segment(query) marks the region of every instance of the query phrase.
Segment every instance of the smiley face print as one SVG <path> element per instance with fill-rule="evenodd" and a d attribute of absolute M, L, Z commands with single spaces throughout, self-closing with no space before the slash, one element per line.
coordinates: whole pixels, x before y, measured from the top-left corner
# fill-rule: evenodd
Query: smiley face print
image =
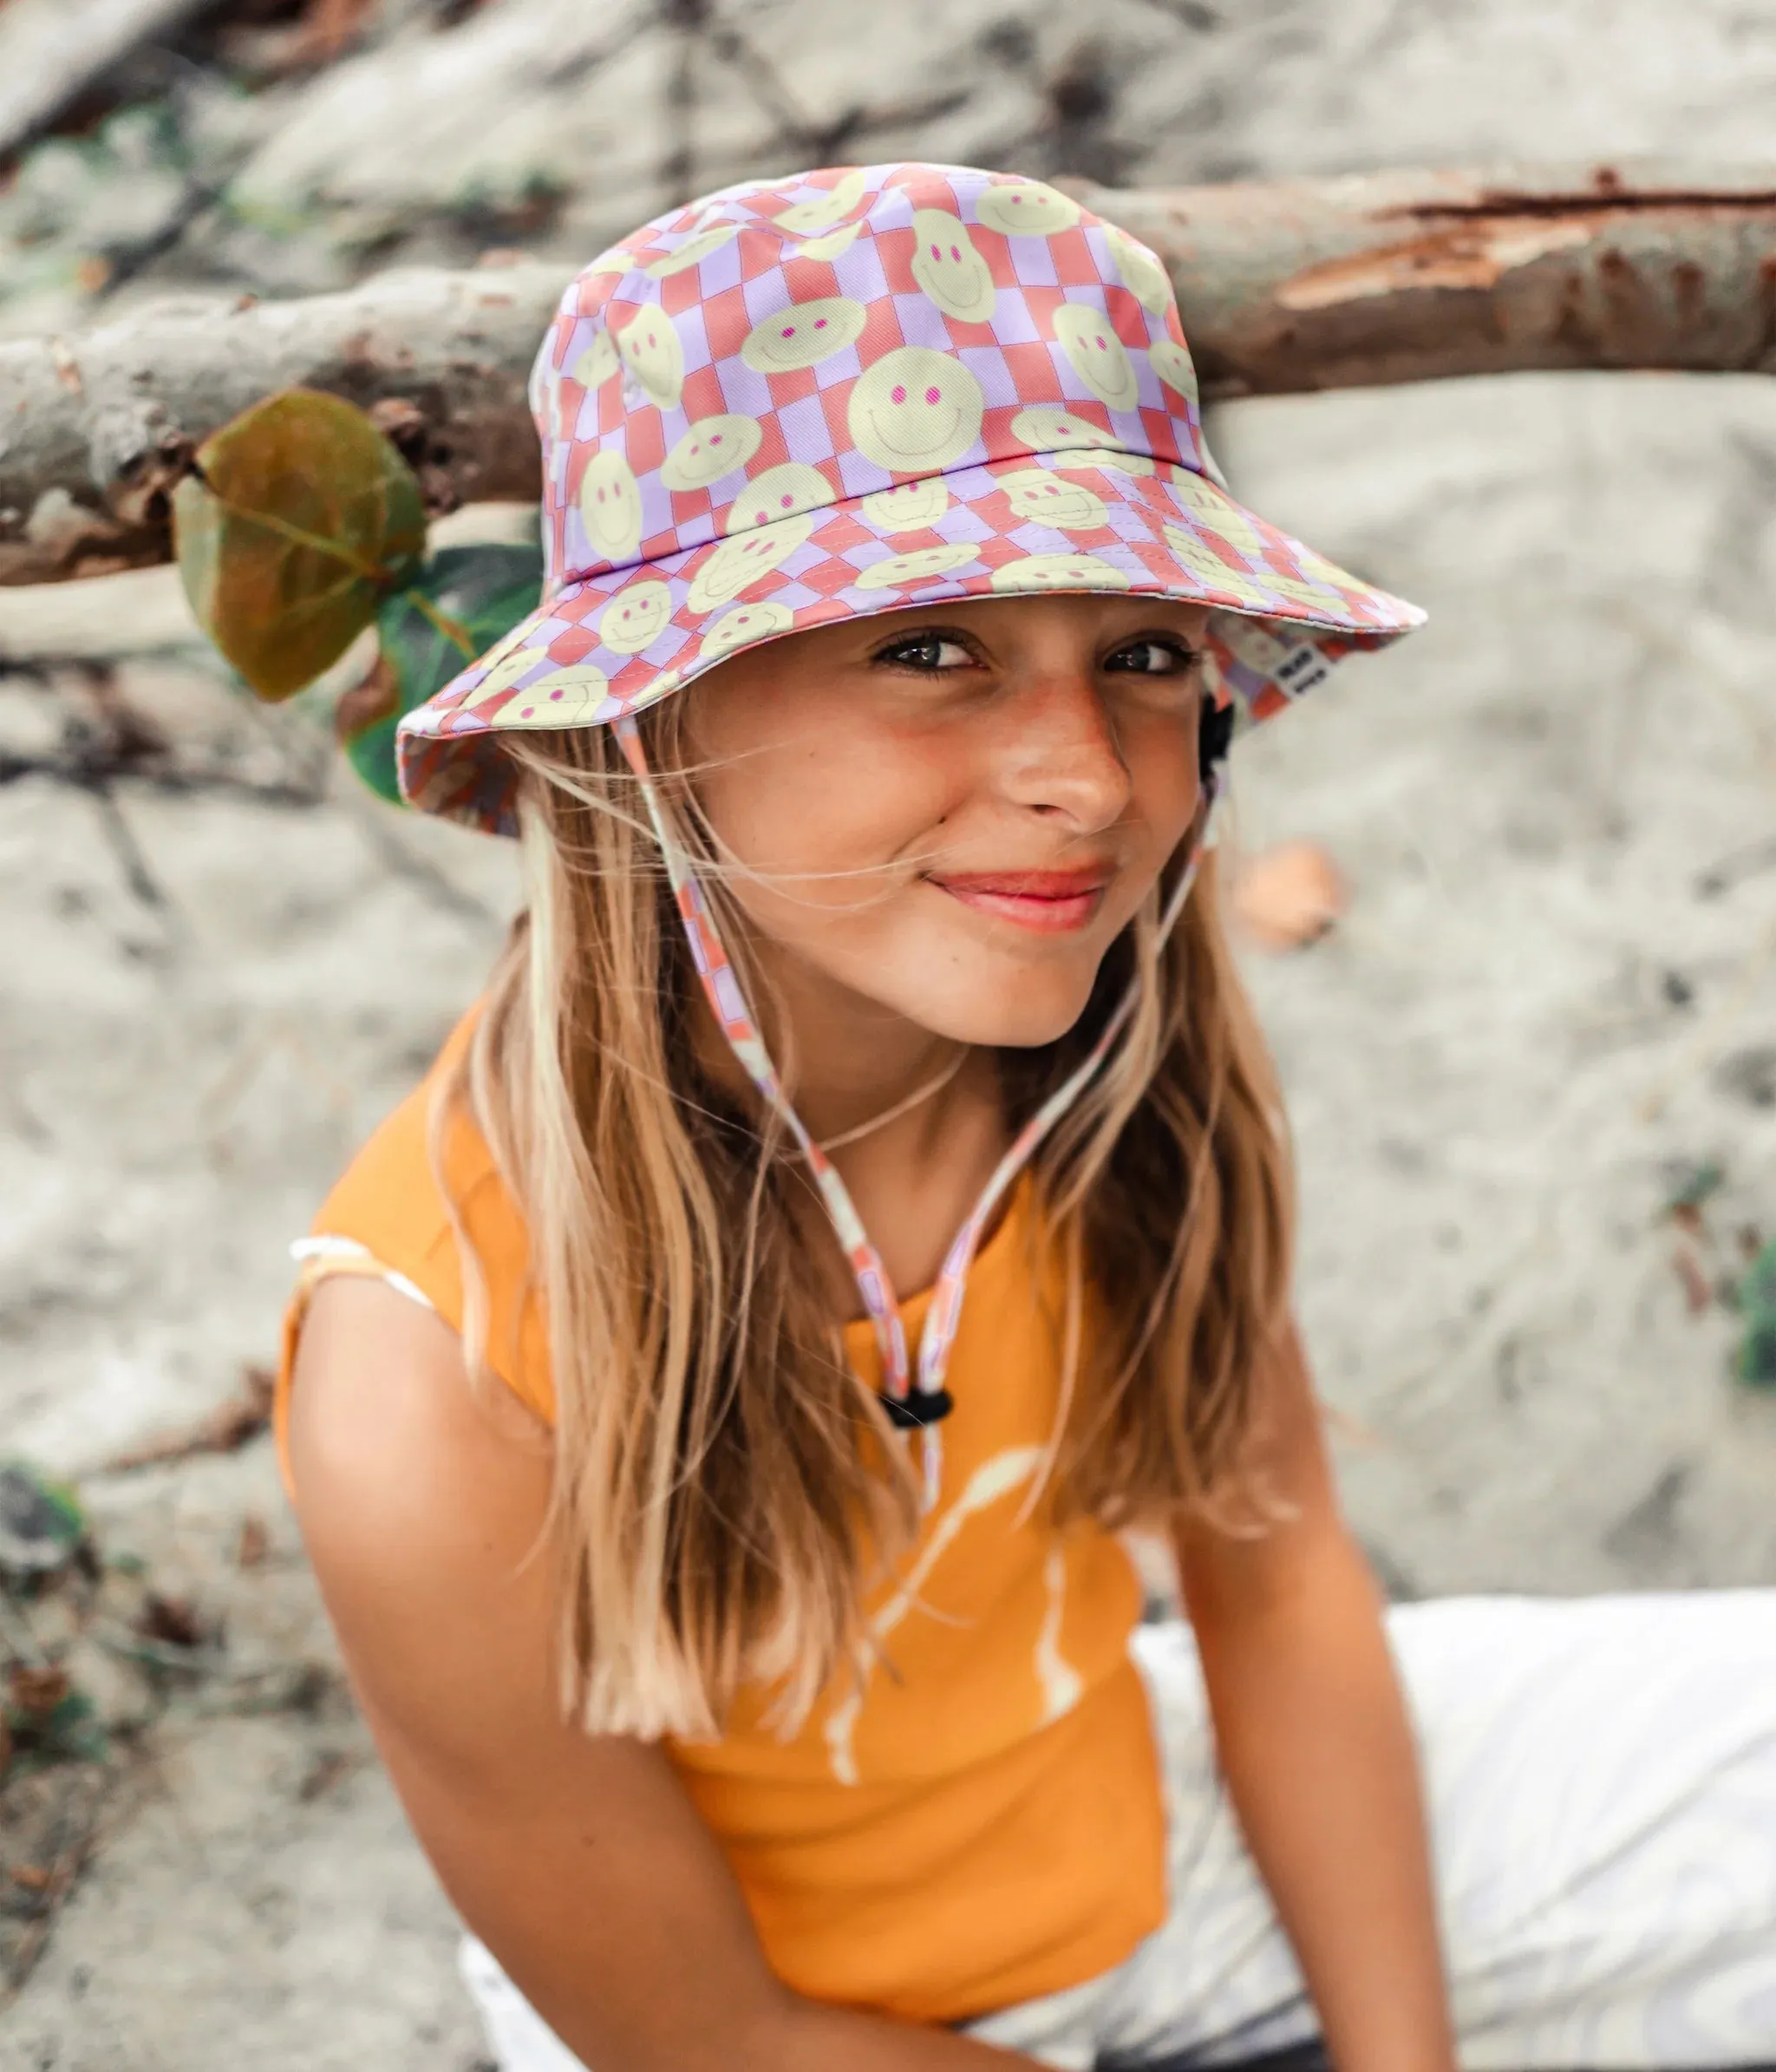
<path fill-rule="evenodd" d="M 826 507 L 837 500 L 838 493 L 817 467 L 806 462 L 786 462 L 764 471 L 747 484 L 729 508 L 724 529 L 731 535 L 803 512 Z"/>
<path fill-rule="evenodd" d="M 608 331 L 600 329 L 589 345 L 577 356 L 569 370 L 571 377 L 588 391 L 595 391 L 617 371 L 620 363 L 617 347 Z"/>
<path fill-rule="evenodd" d="M 1198 380 L 1191 356 L 1185 347 L 1168 337 L 1156 342 L 1148 348 L 1148 358 L 1163 383 L 1187 402 L 1193 415 L 1199 414 L 1200 406 Z"/>
<path fill-rule="evenodd" d="M 1096 592 L 1128 590 L 1133 580 L 1126 572 L 1095 555 L 1052 553 L 1028 556 L 995 569 L 990 583 L 996 592 L 1046 591 L 1050 590 Z"/>
<path fill-rule="evenodd" d="M 1089 466 L 1133 477 L 1152 476 L 1156 472 L 1157 463 L 1149 455 L 1108 449 L 1099 449 L 1071 456 L 1062 451 L 1057 454 L 1057 466 Z"/>
<path fill-rule="evenodd" d="M 646 274 L 656 280 L 672 277 L 697 265 L 717 252 L 738 236 L 741 226 L 728 221 L 702 231 L 671 252 L 650 262 L 643 269 Z"/>
<path fill-rule="evenodd" d="M 1022 521 L 1035 522 L 1065 531 L 1090 530 L 1107 524 L 1107 512 L 1104 501 L 1091 490 L 1048 469 L 1038 467 L 1015 471 L 998 478 L 998 487 L 1007 493 L 1015 516 Z"/>
<path fill-rule="evenodd" d="M 976 212 L 978 222 L 1005 235 L 1047 235 L 1071 227 L 1080 220 L 1080 205 L 1051 186 L 1034 180 L 1009 180 L 994 183 L 981 192 L 976 199 Z"/>
<path fill-rule="evenodd" d="M 861 500 L 860 511 L 865 521 L 889 533 L 926 528 L 941 517 L 950 503 L 950 491 L 940 477 L 931 477 L 900 484 L 892 488 L 871 493 Z"/>
<path fill-rule="evenodd" d="M 977 548 L 968 543 L 944 543 L 891 556 L 872 564 L 855 576 L 853 587 L 870 592 L 925 581 L 978 559 Z"/>
<path fill-rule="evenodd" d="M 787 257 L 830 262 L 846 250 L 862 232 L 862 222 L 853 222 L 790 247 Z"/>
<path fill-rule="evenodd" d="M 621 454 L 607 448 L 595 454 L 588 464 L 580 486 L 579 506 L 589 544 L 607 562 L 618 565 L 635 559 L 641 543 L 643 526 L 641 495 L 637 480 Z"/>
<path fill-rule="evenodd" d="M 672 617 L 674 607 L 670 588 L 664 581 L 643 580 L 622 590 L 604 609 L 597 624 L 598 636 L 604 646 L 614 652 L 627 655 L 641 652 L 663 631 Z"/>
<path fill-rule="evenodd" d="M 1054 311 L 1054 331 L 1074 369 L 1094 396 L 1113 410 L 1129 411 L 1138 408 L 1139 389 L 1134 365 L 1103 310 L 1089 304 L 1068 303 Z"/>
<path fill-rule="evenodd" d="M 525 645 L 521 637 L 532 630 L 521 625 L 485 659 L 492 663 L 480 682 L 465 695 L 452 711 L 469 712 L 495 696 L 507 690 L 548 658 L 544 648 Z"/>
<path fill-rule="evenodd" d="M 702 646 L 704 656 L 725 654 L 787 629 L 794 616 L 789 607 L 775 600 L 767 600 L 735 605 L 711 624 L 703 634 Z"/>
<path fill-rule="evenodd" d="M 774 570 L 806 541 L 813 528 L 813 517 L 804 513 L 728 537 L 716 545 L 694 576 L 686 600 L 693 611 L 705 612 L 735 598 L 754 581 Z"/>
<path fill-rule="evenodd" d="M 983 323 L 991 317 L 996 301 L 996 288 L 988 265 L 973 244 L 968 229 L 957 217 L 941 210 L 923 209 L 915 212 L 912 226 L 916 245 L 911 269 L 914 278 L 928 297 L 948 316 L 963 322 Z"/>
<path fill-rule="evenodd" d="M 1116 270 L 1123 283 L 1146 310 L 1153 315 L 1164 315 L 1174 297 L 1170 280 L 1161 263 L 1152 252 L 1118 227 L 1106 226 L 1106 236 Z"/>
<path fill-rule="evenodd" d="M 650 401 L 663 409 L 676 407 L 682 393 L 684 374 L 682 347 L 672 322 L 658 308 L 646 307 L 637 312 L 617 336 L 617 350 Z"/>
<path fill-rule="evenodd" d="M 1185 528 L 1167 523 L 1162 527 L 1166 546 L 1178 561 L 1198 582 L 1216 592 L 1237 594 L 1251 578 L 1218 554 L 1208 540 Z"/>
<path fill-rule="evenodd" d="M 705 488 L 748 462 L 762 441 L 762 428 L 756 418 L 741 414 L 725 414 L 697 420 L 669 450 L 661 467 L 662 486 L 676 493 Z"/>
<path fill-rule="evenodd" d="M 1124 442 L 1113 433 L 1068 410 L 1051 406 L 1033 406 L 1020 411 L 1009 427 L 1013 436 L 1028 451 L 1044 452 L 1094 448 L 1121 449 Z"/>
<path fill-rule="evenodd" d="M 1266 542 L 1250 515 L 1201 475 L 1179 466 L 1169 470 L 1168 480 L 1172 493 L 1186 511 L 1250 559 L 1259 559 L 1265 552 Z"/>
<path fill-rule="evenodd" d="M 1261 564 L 1256 578 L 1267 590 L 1319 616 L 1338 615 L 1349 608 L 1340 591 L 1354 586 L 1354 578 L 1314 551 L 1293 542 L 1289 552 L 1300 572 L 1299 577 L 1279 572 L 1267 561 Z"/>
<path fill-rule="evenodd" d="M 902 347 L 890 351 L 866 369 L 852 390 L 847 415 L 852 440 L 862 454 L 880 467 L 903 474 L 944 468 L 959 460 L 978 440 L 984 408 L 984 395 L 976 376 L 956 358 L 926 347 Z"/>
<path fill-rule="evenodd" d="M 582 663 L 560 670 L 511 700 L 496 716 L 500 729 L 565 726 L 584 723 L 598 716 L 609 694 L 606 673 L 592 665 Z"/>
<path fill-rule="evenodd" d="M 790 305 L 758 324 L 741 342 L 741 358 L 750 369 L 767 374 L 808 369 L 855 343 L 865 328 L 867 313 L 863 304 L 844 296 L 813 299 Z"/>
<path fill-rule="evenodd" d="M 791 206 L 776 215 L 773 222 L 782 231 L 800 234 L 824 231 L 837 224 L 852 211 L 864 196 L 865 175 L 861 169 L 853 169 L 846 173 L 820 198 Z"/>

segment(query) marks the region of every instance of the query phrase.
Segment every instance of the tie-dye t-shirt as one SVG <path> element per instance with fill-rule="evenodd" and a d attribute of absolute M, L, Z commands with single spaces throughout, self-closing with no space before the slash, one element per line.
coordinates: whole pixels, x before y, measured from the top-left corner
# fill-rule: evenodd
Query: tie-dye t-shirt
<path fill-rule="evenodd" d="M 1145 1691 L 1127 1650 L 1141 1596 L 1130 1559 L 1116 1539 L 1087 1526 L 1058 1530 L 1029 1492 L 1058 1408 L 1057 1288 L 1035 1244 L 1026 1188 L 974 1265 L 951 1361 L 942 1491 L 915 1547 L 871 1604 L 885 1660 L 864 1679 L 836 1679 L 799 1734 L 785 1742 L 762 1723 L 763 1702 L 743 1703 L 718 1742 L 669 1745 L 673 1762 L 741 1886 L 770 1964 L 785 1983 L 812 1997 L 950 2023 L 1082 1982 L 1126 1957 L 1164 1917 L 1164 1814 Z M 323 1206 L 313 1229 L 400 1276 L 460 1329 L 463 1294 L 455 1245 L 426 1152 L 427 1079 L 369 1139 Z M 525 1228 L 480 1136 L 464 1121 L 454 1130 L 447 1174 L 488 1278 L 495 1371 L 543 1418 L 553 1412 L 546 1341 L 538 1306 L 525 1295 Z M 846 1328 L 847 1352 L 867 1379 L 878 1379 L 873 1337 L 861 1323 Z M 917 1345 L 928 1298 L 901 1305 L 909 1341 Z M 286 1330 L 284 1401 L 302 1294 Z M 309 1261 L 305 1287 L 330 1265 L 324 1255 Z"/>

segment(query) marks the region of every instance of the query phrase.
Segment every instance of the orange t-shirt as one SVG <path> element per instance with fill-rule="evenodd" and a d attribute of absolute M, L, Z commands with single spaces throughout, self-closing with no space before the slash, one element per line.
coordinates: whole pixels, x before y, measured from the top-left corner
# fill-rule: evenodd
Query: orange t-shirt
<path fill-rule="evenodd" d="M 1058 1409 L 1059 1360 L 1024 1189 L 973 1266 L 952 1355 L 941 1495 L 896 1578 L 869 1602 L 887 1657 L 863 1681 L 839 1677 L 787 1742 L 761 1725 L 762 1703 L 743 1703 L 717 1742 L 668 1742 L 669 1757 L 738 1879 L 770 1964 L 784 1983 L 809 1997 L 940 2023 L 958 2022 L 1084 1981 L 1124 1959 L 1164 1917 L 1164 1811 L 1145 1690 L 1128 1652 L 1141 1595 L 1132 1562 L 1116 1538 L 1090 1526 L 1056 1529 L 1041 1502 L 1025 1517 L 1029 1488 Z M 413 1284 L 454 1329 L 463 1319 L 460 1261 L 425 1147 L 429 1077 L 377 1129 L 326 1199 L 313 1232 L 351 1242 Z M 452 1129 L 446 1173 L 489 1281 L 491 1365 L 544 1418 L 553 1412 L 546 1335 L 537 1302 L 524 1297 L 525 1226 L 479 1132 L 463 1117 Z M 867 1323 L 846 1330 L 848 1356 L 871 1380 L 880 1371 Z M 917 1295 L 901 1306 L 909 1343 L 915 1346 L 930 1298 Z M 286 1328 L 279 1434 L 301 1297 Z M 311 1261 L 305 1286 L 328 1269 Z"/>

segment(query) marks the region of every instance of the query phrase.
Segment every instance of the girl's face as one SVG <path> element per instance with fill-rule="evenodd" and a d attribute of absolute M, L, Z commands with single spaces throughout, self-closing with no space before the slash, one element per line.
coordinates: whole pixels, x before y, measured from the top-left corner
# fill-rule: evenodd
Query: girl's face
<path fill-rule="evenodd" d="M 1061 1036 L 1084 1011 L 1100 961 L 1185 834 L 1199 804 L 1198 648 L 1207 610 L 1159 599 L 1059 594 L 948 604 L 808 631 L 736 655 L 693 687 L 689 732 L 699 796 L 717 836 L 740 869 L 728 881 L 768 967 L 800 997 L 885 1010 L 932 1033 L 975 1045 L 1039 1046 Z"/>

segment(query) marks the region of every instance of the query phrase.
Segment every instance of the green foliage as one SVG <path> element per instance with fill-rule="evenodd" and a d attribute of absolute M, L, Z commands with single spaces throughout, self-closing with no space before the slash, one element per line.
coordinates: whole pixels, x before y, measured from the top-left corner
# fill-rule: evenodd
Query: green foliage
<path fill-rule="evenodd" d="M 399 717 L 428 699 L 537 606 L 540 594 L 543 558 L 537 546 L 487 545 L 443 550 L 428 561 L 411 585 L 385 599 L 376 616 L 382 663 L 375 680 L 381 695 L 369 707 L 341 711 L 340 731 L 348 757 L 362 779 L 384 799 L 397 801 L 394 736 Z"/>
<path fill-rule="evenodd" d="M 108 1750 L 108 1741 L 93 1700 L 84 1692 L 68 1688 L 49 1708 L 41 1709 L 13 1702 L 3 1709 L 7 1730 L 24 1766 L 36 1767 L 53 1762 L 103 1760 Z"/>
<path fill-rule="evenodd" d="M 23 1461 L 14 1461 L 0 1466 L 0 1572 L 23 1577 L 45 1573 L 64 1566 L 76 1554 L 88 1532 L 87 1518 L 74 1490 Z"/>
<path fill-rule="evenodd" d="M 1776 1389 L 1776 1240 L 1766 1245 L 1747 1269 L 1739 1288 L 1738 1302 L 1746 1324 L 1737 1358 L 1738 1373 L 1745 1382 L 1760 1388 Z"/>
<path fill-rule="evenodd" d="M 290 696 L 331 664 L 372 620 L 388 593 L 412 578 L 424 549 L 427 520 L 417 479 L 392 444 L 353 406 L 329 395 L 297 389 L 278 394 L 244 412 L 206 441 L 197 454 L 197 472 L 179 485 L 173 500 L 175 550 L 185 588 L 200 626 L 257 694 L 271 701 Z"/>
<path fill-rule="evenodd" d="M 173 497 L 175 546 L 184 585 L 200 625 L 257 696 L 280 701 L 310 683 L 373 622 L 377 628 L 380 657 L 369 677 L 336 705 L 335 729 L 356 775 L 383 799 L 398 801 L 394 742 L 399 719 L 434 694 L 533 610 L 541 596 L 542 558 L 539 546 L 492 544 L 447 549 L 425 559 L 426 521 L 418 481 L 398 452 L 360 410 L 325 393 L 292 389 L 254 406 L 212 436 Z"/>

